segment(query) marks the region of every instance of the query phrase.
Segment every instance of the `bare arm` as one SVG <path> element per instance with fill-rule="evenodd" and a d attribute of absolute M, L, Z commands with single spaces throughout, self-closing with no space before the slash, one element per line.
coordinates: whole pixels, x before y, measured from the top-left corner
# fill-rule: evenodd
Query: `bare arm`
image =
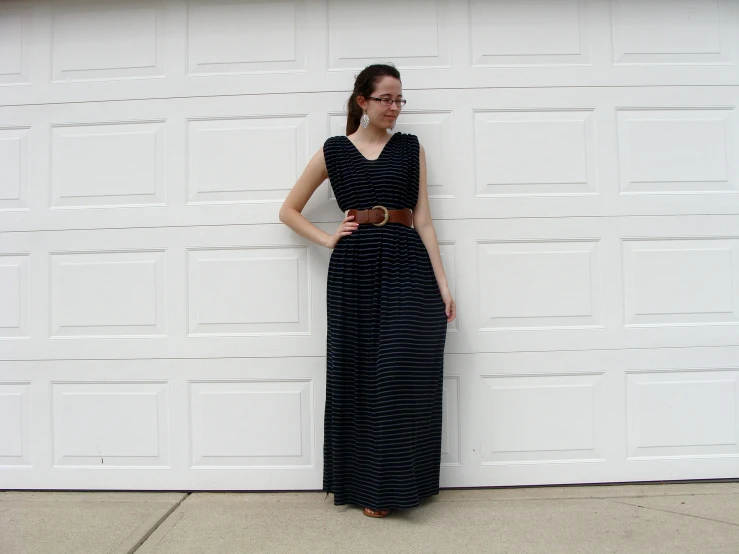
<path fill-rule="evenodd" d="M 442 262 L 436 234 L 434 229 L 429 206 L 427 187 L 427 175 L 425 153 L 424 147 L 420 144 L 420 167 L 419 192 L 416 206 L 413 211 L 413 217 L 414 227 L 421 238 L 428 252 L 439 288 L 446 307 L 447 322 L 451 322 L 456 316 L 456 305 L 451 295 Z"/>
<path fill-rule="evenodd" d="M 425 151 L 422 145 L 420 145 L 420 173 L 419 190 L 417 203 L 413 211 L 413 220 L 414 226 L 421 238 L 428 251 L 432 264 L 434 270 L 435 276 L 440 288 L 448 287 L 447 279 L 445 273 L 442 263 L 436 235 L 431 216 L 428 199 L 426 169 Z"/>
<path fill-rule="evenodd" d="M 323 148 L 321 148 L 308 163 L 302 174 L 284 201 L 279 212 L 279 219 L 296 233 L 305 238 L 319 245 L 329 248 L 333 248 L 336 242 L 335 237 L 318 228 L 302 215 L 302 211 L 312 195 L 317 189 L 328 177 Z"/>

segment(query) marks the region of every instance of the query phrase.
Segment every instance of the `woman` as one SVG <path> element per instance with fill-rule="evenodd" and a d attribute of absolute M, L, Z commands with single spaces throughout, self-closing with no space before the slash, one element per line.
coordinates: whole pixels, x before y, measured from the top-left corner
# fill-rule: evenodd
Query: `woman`
<path fill-rule="evenodd" d="M 348 105 L 346 136 L 330 137 L 311 160 L 280 209 L 280 220 L 300 235 L 332 250 L 328 271 L 327 302 L 327 384 L 324 423 L 324 454 L 323 491 L 333 493 L 335 505 L 356 504 L 364 507 L 364 515 L 384 518 L 390 510 L 417 507 L 421 499 L 438 493 L 441 449 L 443 360 L 447 324 L 456 318 L 456 306 L 449 290 L 428 205 L 424 151 L 415 135 L 402 133 L 391 134 L 404 103 L 399 72 L 391 65 L 369 65 L 358 75 Z M 314 226 L 300 213 L 313 193 L 328 176 L 344 218 L 332 236 Z"/>

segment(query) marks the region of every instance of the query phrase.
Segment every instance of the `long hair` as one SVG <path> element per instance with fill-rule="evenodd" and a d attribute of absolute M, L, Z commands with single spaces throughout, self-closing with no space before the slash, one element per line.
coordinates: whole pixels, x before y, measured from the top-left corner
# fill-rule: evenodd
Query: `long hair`
<path fill-rule="evenodd" d="M 357 97 L 361 96 L 365 98 L 372 95 L 378 81 L 387 76 L 393 77 L 400 80 L 400 73 L 394 66 L 385 64 L 374 64 L 368 66 L 364 69 L 356 76 L 353 91 L 347 103 L 347 115 L 346 136 L 351 135 L 358 129 L 361 116 L 364 114 L 357 102 Z"/>

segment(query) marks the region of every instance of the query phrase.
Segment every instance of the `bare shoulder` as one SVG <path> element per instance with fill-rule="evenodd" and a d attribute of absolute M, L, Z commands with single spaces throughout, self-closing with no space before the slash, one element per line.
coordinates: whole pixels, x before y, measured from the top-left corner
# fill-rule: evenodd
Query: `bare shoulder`
<path fill-rule="evenodd" d="M 327 169 L 324 149 L 326 145 L 319 148 L 308 163 L 306 169 L 311 171 L 311 173 L 317 174 L 323 176 L 325 180 L 327 176 Z"/>
<path fill-rule="evenodd" d="M 306 165 L 302 175 L 296 184 L 300 187 L 307 186 L 309 190 L 314 191 L 328 176 L 328 170 L 324 151 L 326 147 L 325 144 L 316 151 Z"/>
<path fill-rule="evenodd" d="M 309 162 L 309 165 L 313 164 L 314 165 L 321 165 L 321 164 L 325 166 L 325 151 L 326 147 L 324 145 L 315 152 Z"/>
<path fill-rule="evenodd" d="M 417 145 L 418 143 L 419 154 L 419 158 L 421 162 L 425 162 L 426 158 L 425 154 L 425 150 L 421 142 L 416 137 Z"/>

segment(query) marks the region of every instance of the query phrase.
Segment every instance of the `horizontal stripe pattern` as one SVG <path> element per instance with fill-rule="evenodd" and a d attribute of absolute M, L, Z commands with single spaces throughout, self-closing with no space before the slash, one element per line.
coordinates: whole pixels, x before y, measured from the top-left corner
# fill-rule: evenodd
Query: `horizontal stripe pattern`
<path fill-rule="evenodd" d="M 421 499 L 438 493 L 441 449 L 443 357 L 447 326 L 443 303 L 428 253 L 416 230 L 393 222 L 383 227 L 362 225 L 349 236 L 341 238 L 331 254 L 327 282 L 327 384 L 324 423 L 324 448 L 323 491 L 333 493 L 335 505 L 352 504 L 374 508 L 408 509 L 419 505 Z M 419 165 L 419 144 L 416 136 L 398 132 L 391 137 L 376 160 L 367 160 L 346 136 L 329 137 L 323 148 L 331 186 L 342 212 L 351 208 L 364 209 L 380 204 L 390 209 L 414 208 L 418 195 Z"/>

